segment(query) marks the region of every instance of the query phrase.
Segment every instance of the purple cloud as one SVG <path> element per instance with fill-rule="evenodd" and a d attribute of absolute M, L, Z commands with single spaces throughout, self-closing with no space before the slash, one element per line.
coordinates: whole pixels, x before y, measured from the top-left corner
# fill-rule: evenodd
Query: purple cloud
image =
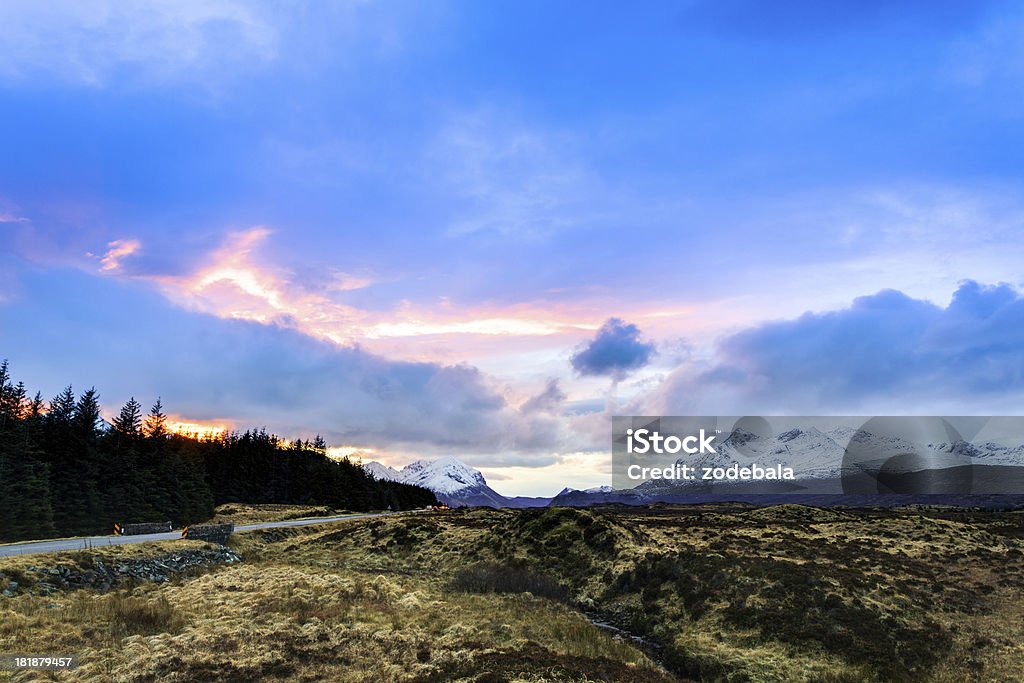
<path fill-rule="evenodd" d="M 677 370 L 660 389 L 664 410 L 692 409 L 693 396 L 705 396 L 720 410 L 729 404 L 740 410 L 794 410 L 851 409 L 896 401 L 910 413 L 919 408 L 922 400 L 984 410 L 976 401 L 985 398 L 999 399 L 1018 395 L 1024 384 L 1024 297 L 1010 285 L 985 286 L 973 281 L 963 282 L 946 308 L 890 289 L 855 299 L 850 308 L 823 313 L 807 313 L 795 319 L 761 325 L 726 338 L 717 347 L 715 365 L 698 373 L 691 368 Z"/>
<path fill-rule="evenodd" d="M 605 375 L 620 379 L 630 372 L 647 365 L 655 350 L 655 344 L 641 341 L 639 328 L 634 324 L 628 324 L 618 318 L 610 318 L 601 327 L 594 338 L 578 350 L 571 358 L 572 367 L 582 375 Z"/>

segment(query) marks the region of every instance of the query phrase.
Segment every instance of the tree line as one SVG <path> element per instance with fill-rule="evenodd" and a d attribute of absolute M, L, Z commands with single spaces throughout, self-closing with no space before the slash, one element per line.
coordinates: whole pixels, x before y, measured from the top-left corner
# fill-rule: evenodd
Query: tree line
<path fill-rule="evenodd" d="M 351 461 L 329 459 L 324 439 L 286 441 L 261 429 L 204 436 L 186 435 L 171 431 L 160 399 L 144 414 L 142 405 L 132 397 L 109 423 L 102 418 L 97 390 L 93 387 L 76 395 L 70 385 L 47 403 L 39 392 L 30 398 L 23 382 L 13 383 L 6 360 L 0 364 L 0 541 L 109 533 L 114 521 L 123 523 L 172 521 L 176 525 L 191 524 L 211 518 L 215 506 L 225 502 L 323 505 L 347 510 L 408 509 L 437 503 L 433 493 L 424 488 L 375 479 Z"/>

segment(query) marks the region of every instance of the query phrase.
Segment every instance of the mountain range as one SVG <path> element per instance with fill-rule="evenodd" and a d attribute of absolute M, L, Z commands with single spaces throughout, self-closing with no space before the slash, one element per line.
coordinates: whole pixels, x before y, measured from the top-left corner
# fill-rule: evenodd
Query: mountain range
<path fill-rule="evenodd" d="M 766 467 L 781 463 L 793 468 L 797 477 L 794 483 L 781 483 L 773 488 L 715 484 L 714 491 L 700 482 L 649 480 L 634 488 L 618 489 L 606 485 L 583 490 L 565 488 L 553 497 L 506 497 L 490 487 L 482 473 L 449 455 L 435 460 L 418 460 L 398 470 L 374 461 L 363 463 L 363 469 L 376 478 L 422 486 L 434 492 L 438 499 L 452 507 L 469 506 L 511 507 L 578 506 L 613 503 L 634 505 L 661 502 L 695 502 L 712 494 L 735 500 L 768 496 L 773 502 L 797 502 L 792 496 L 812 497 L 820 504 L 861 504 L 849 499 L 841 503 L 845 457 L 848 475 L 851 455 L 860 468 L 881 468 L 890 479 L 880 478 L 881 482 L 913 483 L 907 491 L 927 491 L 967 499 L 973 494 L 964 494 L 957 488 L 964 476 L 972 476 L 986 494 L 1024 494 L 1024 445 L 1008 446 L 992 442 L 974 443 L 963 441 L 924 443 L 842 427 L 826 431 L 812 428 L 789 430 L 766 438 L 737 428 L 718 444 L 715 453 L 682 457 L 676 462 L 698 468 L 756 464 Z M 899 504 L 907 502 L 898 485 L 880 489 L 872 478 L 869 489 L 861 492 L 871 497 L 885 492 L 899 495 L 890 503 L 879 500 L 878 504 Z M 948 482 L 936 484 L 935 473 L 947 473 Z"/>
<path fill-rule="evenodd" d="M 877 470 L 884 468 L 891 472 L 907 473 L 961 467 L 966 465 L 1012 467 L 1024 466 L 1024 445 L 1010 447 L 992 442 L 972 443 L 962 440 L 934 443 L 925 443 L 895 436 L 882 435 L 846 427 L 839 427 L 826 431 L 811 427 L 803 429 L 795 428 L 767 438 L 742 429 L 736 429 L 717 445 L 717 452 L 680 458 L 675 462 L 696 467 L 726 467 L 734 463 L 745 466 L 756 464 L 767 468 L 780 463 L 793 469 L 797 479 L 806 487 L 821 489 L 821 483 L 827 481 L 836 482 L 852 468 Z M 678 482 L 660 480 L 644 482 L 637 489 L 679 488 Z"/>

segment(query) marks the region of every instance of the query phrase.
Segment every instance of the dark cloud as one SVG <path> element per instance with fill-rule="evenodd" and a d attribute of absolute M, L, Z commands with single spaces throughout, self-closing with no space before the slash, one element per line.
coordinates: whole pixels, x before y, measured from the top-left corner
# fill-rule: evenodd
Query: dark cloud
<path fill-rule="evenodd" d="M 715 366 L 703 371 L 679 370 L 662 387 L 664 410 L 681 409 L 696 396 L 719 397 L 719 402 L 732 401 L 743 409 L 761 411 L 779 407 L 798 410 L 847 409 L 897 401 L 910 413 L 919 409 L 923 401 L 962 406 L 961 410 L 978 411 L 977 398 L 1003 399 L 1019 394 L 1024 386 L 1024 298 L 1009 285 L 985 286 L 969 280 L 961 285 L 946 308 L 890 289 L 856 299 L 848 309 L 819 314 L 807 313 L 793 320 L 762 325 L 731 336 L 719 344 Z"/>
<path fill-rule="evenodd" d="M 630 372 L 646 365 L 655 351 L 655 344 L 642 342 L 640 338 L 640 332 L 636 325 L 627 323 L 617 318 L 610 318 L 600 328 L 593 340 L 587 343 L 572 356 L 571 363 L 574 369 L 582 375 L 605 375 L 620 379 Z"/>

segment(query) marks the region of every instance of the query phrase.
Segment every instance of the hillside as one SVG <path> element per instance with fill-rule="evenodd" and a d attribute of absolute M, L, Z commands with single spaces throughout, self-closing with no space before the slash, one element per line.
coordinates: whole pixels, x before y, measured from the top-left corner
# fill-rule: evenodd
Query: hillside
<path fill-rule="evenodd" d="M 55 642 L 84 655 L 76 680 L 170 680 L 493 681 L 635 681 L 708 680 L 787 681 L 1003 681 L 1024 679 L 1024 518 L 1021 514 L 931 510 L 825 510 L 795 506 L 761 508 L 723 504 L 685 507 L 507 510 L 466 509 L 235 535 L 231 546 L 243 561 L 192 569 L 166 583 L 119 584 L 97 598 L 91 590 L 43 596 L 30 568 L 61 562 L 89 568 L 108 554 L 181 552 L 184 542 L 149 550 L 103 549 L 62 559 L 11 558 L 0 563 L 0 590 L 17 581 L 13 599 L 0 597 L 0 651 L 40 651 Z M 618 632 L 591 624 L 592 620 L 618 627 Z"/>

